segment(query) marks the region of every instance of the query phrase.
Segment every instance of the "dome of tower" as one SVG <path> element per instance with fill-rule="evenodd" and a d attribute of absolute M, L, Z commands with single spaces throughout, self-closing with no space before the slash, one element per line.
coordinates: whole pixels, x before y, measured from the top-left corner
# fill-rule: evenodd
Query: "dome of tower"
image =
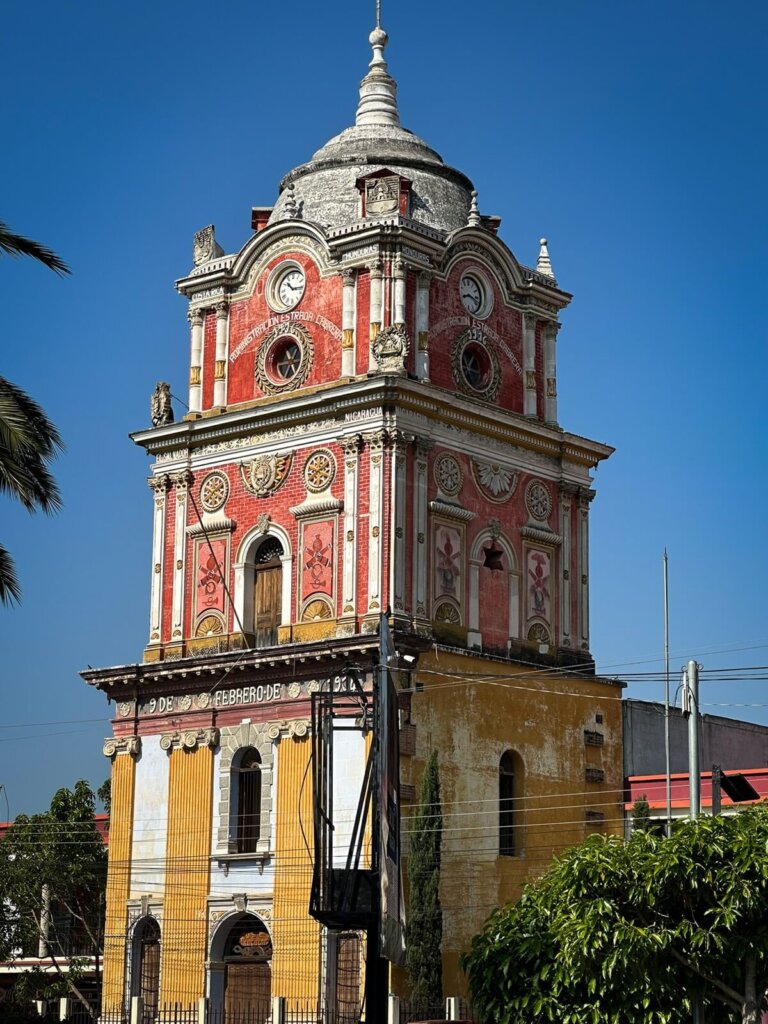
<path fill-rule="evenodd" d="M 472 183 L 463 173 L 445 164 L 441 156 L 414 133 L 400 126 L 395 82 L 388 73 L 383 51 L 387 41 L 387 34 L 377 25 L 369 38 L 374 53 L 368 73 L 362 80 L 355 124 L 329 140 L 304 164 L 291 171 L 280 183 L 280 194 L 269 221 L 273 222 L 290 216 L 285 204 L 295 202 L 301 219 L 318 223 L 330 231 L 361 220 L 360 198 L 356 183 L 360 178 L 384 169 L 392 171 L 411 181 L 411 218 L 431 228 L 450 233 L 466 224 L 471 202 Z"/>

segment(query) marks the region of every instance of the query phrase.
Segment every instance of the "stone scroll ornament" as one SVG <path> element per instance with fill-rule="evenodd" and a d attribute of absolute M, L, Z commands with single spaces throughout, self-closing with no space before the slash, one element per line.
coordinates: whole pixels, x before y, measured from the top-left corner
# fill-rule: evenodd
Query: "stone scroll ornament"
<path fill-rule="evenodd" d="M 380 330 L 372 344 L 372 353 L 379 369 L 382 373 L 406 375 L 406 360 L 409 349 L 409 340 L 404 330 L 394 325 Z"/>
<path fill-rule="evenodd" d="M 293 452 L 282 455 L 260 455 L 249 462 L 240 464 L 240 470 L 243 481 L 248 491 L 258 497 L 266 497 L 278 490 L 289 474 L 293 458 Z"/>
<path fill-rule="evenodd" d="M 472 476 L 478 490 L 489 500 L 495 503 L 502 503 L 508 500 L 516 490 L 518 479 L 518 473 L 497 463 L 471 459 L 471 466 Z"/>

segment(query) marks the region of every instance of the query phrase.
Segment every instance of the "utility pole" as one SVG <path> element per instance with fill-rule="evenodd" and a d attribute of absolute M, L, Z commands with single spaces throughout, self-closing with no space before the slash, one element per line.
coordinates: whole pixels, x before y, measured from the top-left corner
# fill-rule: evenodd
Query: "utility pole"
<path fill-rule="evenodd" d="M 669 668 L 669 613 L 668 590 L 668 555 L 665 547 L 663 559 L 664 599 L 664 652 L 665 674 L 665 722 L 664 737 L 665 741 L 666 805 L 667 822 L 666 827 L 667 836 L 671 835 L 672 826 L 671 797 L 670 733 L 670 691 Z"/>
<path fill-rule="evenodd" d="M 689 754 L 689 816 L 693 821 L 700 815 L 700 778 L 698 741 L 699 727 L 699 694 L 698 663 L 694 660 L 689 660 L 686 672 L 686 690 L 688 714 Z"/>

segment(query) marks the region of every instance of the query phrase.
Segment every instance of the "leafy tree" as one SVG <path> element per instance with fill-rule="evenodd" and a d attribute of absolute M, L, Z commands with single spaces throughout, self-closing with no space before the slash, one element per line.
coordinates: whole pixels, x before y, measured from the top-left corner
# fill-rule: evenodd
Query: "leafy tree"
<path fill-rule="evenodd" d="M 633 830 L 642 830 L 649 831 L 652 827 L 652 823 L 649 804 L 646 795 L 642 794 L 635 801 L 632 807 L 631 817 Z"/>
<path fill-rule="evenodd" d="M 62 507 L 59 492 L 48 465 L 64 447 L 56 428 L 39 405 L 22 390 L 0 376 L 0 491 L 10 495 L 31 512 L 41 510 L 46 513 L 52 513 Z M 69 268 L 57 254 L 43 245 L 11 231 L 6 224 L 0 221 L 0 254 L 31 257 L 60 275 L 71 273 Z M 0 603 L 7 604 L 20 601 L 20 587 L 11 556 L 5 547 L 0 544 Z"/>
<path fill-rule="evenodd" d="M 443 820 L 437 752 L 433 750 L 426 764 L 421 783 L 419 805 L 413 820 L 408 864 L 409 892 L 405 962 L 411 983 L 411 998 L 415 1006 L 436 1007 L 442 1002 L 442 966 L 441 953 L 442 931 L 442 914 L 439 896 L 439 887 Z"/>
<path fill-rule="evenodd" d="M 768 807 L 756 806 L 729 817 L 707 817 L 683 824 L 669 838 L 638 829 L 630 839 L 593 837 L 563 856 L 540 880 L 526 887 L 518 904 L 496 910 L 463 959 L 476 1009 L 482 1020 L 503 1024 L 550 1020 L 570 1024 L 613 1024 L 638 1019 L 647 1024 L 690 1024 L 693 1002 L 701 1000 L 708 1024 L 758 1024 L 768 988 Z"/>
<path fill-rule="evenodd" d="M 31 816 L 19 815 L 0 841 L 0 960 L 15 960 L 25 956 L 40 956 L 48 970 L 34 969 L 21 974 L 13 992 L 17 1000 L 52 999 L 67 996 L 80 1002 L 94 1018 L 96 1014 L 85 995 L 83 983 L 93 960 L 98 984 L 103 931 L 107 852 L 94 818 L 95 796 L 87 782 L 80 780 L 72 790 L 59 789 L 53 797 L 49 811 Z"/>

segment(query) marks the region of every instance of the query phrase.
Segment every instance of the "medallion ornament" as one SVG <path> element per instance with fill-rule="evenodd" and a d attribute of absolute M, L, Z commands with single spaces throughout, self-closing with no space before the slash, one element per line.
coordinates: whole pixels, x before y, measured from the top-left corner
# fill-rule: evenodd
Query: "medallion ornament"
<path fill-rule="evenodd" d="M 446 453 L 437 457 L 434 464 L 434 477 L 439 490 L 448 497 L 455 497 L 459 492 L 463 483 L 464 475 L 460 465 L 455 457 Z"/>
<path fill-rule="evenodd" d="M 220 472 L 215 472 L 208 475 L 203 481 L 200 488 L 200 498 L 203 509 L 207 512 L 215 512 L 224 505 L 229 495 L 229 481 L 226 475 Z"/>
<path fill-rule="evenodd" d="M 258 497 L 265 497 L 275 492 L 282 484 L 289 474 L 293 457 L 292 452 L 284 455 L 259 455 L 249 463 L 241 463 L 240 468 L 241 476 L 248 491 Z"/>
<path fill-rule="evenodd" d="M 502 503 L 507 501 L 515 491 L 518 483 L 518 473 L 507 468 L 497 463 L 487 462 L 471 459 L 472 476 L 479 491 L 489 500 L 495 503 Z"/>
<path fill-rule="evenodd" d="M 327 490 L 331 485 L 335 477 L 336 469 L 335 460 L 331 452 L 326 449 L 319 449 L 307 458 L 304 468 L 304 483 L 309 492 L 318 493 Z"/>
<path fill-rule="evenodd" d="M 532 518 L 541 521 L 547 520 L 550 514 L 552 506 L 552 499 L 548 488 L 540 480 L 533 480 L 528 485 L 526 489 L 525 500 L 527 511 Z"/>

